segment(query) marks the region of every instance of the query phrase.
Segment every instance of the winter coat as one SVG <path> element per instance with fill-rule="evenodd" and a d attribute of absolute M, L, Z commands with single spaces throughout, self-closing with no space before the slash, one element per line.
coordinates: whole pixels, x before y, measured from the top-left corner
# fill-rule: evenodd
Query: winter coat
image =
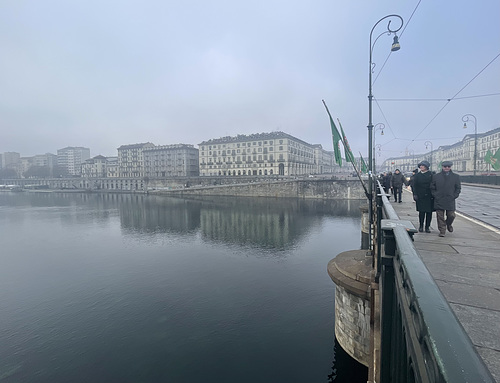
<path fill-rule="evenodd" d="M 399 174 L 394 173 L 392 176 L 391 181 L 391 187 L 398 188 L 402 187 L 403 183 L 405 185 L 407 185 L 407 181 L 405 176 L 400 172 Z"/>
<path fill-rule="evenodd" d="M 391 175 L 388 174 L 383 177 L 383 186 L 386 190 L 390 189 L 391 185 L 391 181 L 392 175 Z"/>
<path fill-rule="evenodd" d="M 414 172 L 412 176 L 411 176 L 409 181 L 408 182 L 409 185 L 413 192 L 414 186 L 414 180 L 415 174 Z"/>
<path fill-rule="evenodd" d="M 454 173 L 450 170 L 448 175 L 443 171 L 434 175 L 432 179 L 431 188 L 431 192 L 434 198 L 434 208 L 437 210 L 456 210 L 455 200 L 459 195 L 461 191 L 461 185 L 460 176 Z"/>
<path fill-rule="evenodd" d="M 416 173 L 413 177 L 413 185 L 412 189 L 415 201 L 416 201 L 416 210 L 420 212 L 433 212 L 433 202 L 434 198 L 432 196 L 430 187 L 433 179 L 432 172 L 428 171 L 424 173 L 420 172 Z"/>

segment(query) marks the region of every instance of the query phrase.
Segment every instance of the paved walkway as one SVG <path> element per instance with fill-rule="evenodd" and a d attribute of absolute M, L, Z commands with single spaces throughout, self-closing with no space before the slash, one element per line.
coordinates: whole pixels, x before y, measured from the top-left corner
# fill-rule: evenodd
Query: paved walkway
<path fill-rule="evenodd" d="M 471 339 L 476 348 L 498 383 L 500 383 L 500 230 L 458 214 L 454 224 L 454 233 L 447 232 L 445 237 L 439 237 L 436 218 L 434 213 L 431 225 L 432 233 L 417 233 L 414 237 L 414 244 L 425 264 Z M 415 208 L 411 192 L 405 190 L 402 203 L 392 203 L 401 220 L 410 220 L 418 229 L 418 213 Z"/>
<path fill-rule="evenodd" d="M 476 218 L 500 229 L 500 186 L 490 185 L 479 186 L 472 184 L 463 184 L 460 196 L 457 200 L 457 210 L 469 216 Z"/>

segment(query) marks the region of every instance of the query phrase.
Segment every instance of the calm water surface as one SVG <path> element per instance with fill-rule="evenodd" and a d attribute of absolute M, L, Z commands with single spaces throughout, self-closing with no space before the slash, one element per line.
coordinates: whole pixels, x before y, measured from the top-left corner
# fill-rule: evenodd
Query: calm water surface
<path fill-rule="evenodd" d="M 341 382 L 338 369 L 360 370 L 359 365 L 340 366 L 334 342 L 334 286 L 326 271 L 328 261 L 342 251 L 360 248 L 360 223 L 359 202 L 335 201 L 323 202 L 290 200 L 221 198 L 190 200 L 141 195 L 105 194 L 4 193 L 0 194 L 1 265 L 0 270 L 0 382 L 111 382 L 190 382 Z"/>

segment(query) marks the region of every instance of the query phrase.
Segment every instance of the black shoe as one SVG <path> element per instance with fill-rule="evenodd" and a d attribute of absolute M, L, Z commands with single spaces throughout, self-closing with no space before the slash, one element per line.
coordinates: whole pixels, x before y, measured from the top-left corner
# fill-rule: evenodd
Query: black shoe
<path fill-rule="evenodd" d="M 400 203 L 402 203 L 401 199 L 399 202 Z"/>
<path fill-rule="evenodd" d="M 423 226 L 422 224 L 421 227 L 420 225 L 418 230 L 419 232 L 423 232 L 424 231 Z"/>
<path fill-rule="evenodd" d="M 429 227 L 426 227 L 425 230 L 426 233 L 431 233 L 431 231 Z"/>
<path fill-rule="evenodd" d="M 453 227 L 450 223 L 450 225 L 447 225 L 447 228 L 449 232 L 453 232 Z"/>

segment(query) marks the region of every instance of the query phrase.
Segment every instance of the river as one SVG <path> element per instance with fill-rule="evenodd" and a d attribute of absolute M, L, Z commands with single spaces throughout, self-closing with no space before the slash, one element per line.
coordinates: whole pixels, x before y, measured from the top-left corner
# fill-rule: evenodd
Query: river
<path fill-rule="evenodd" d="M 342 251 L 360 248 L 360 201 L 310 201 L 283 199 L 221 198 L 189 199 L 127 194 L 1 192 L 0 199 L 1 265 L 0 270 L 0 383 L 106 382 L 110 383 L 273 382 L 354 382 L 351 373 L 367 374 L 363 367 L 343 356 L 334 341 L 334 286 L 326 271 L 328 261 Z"/>

